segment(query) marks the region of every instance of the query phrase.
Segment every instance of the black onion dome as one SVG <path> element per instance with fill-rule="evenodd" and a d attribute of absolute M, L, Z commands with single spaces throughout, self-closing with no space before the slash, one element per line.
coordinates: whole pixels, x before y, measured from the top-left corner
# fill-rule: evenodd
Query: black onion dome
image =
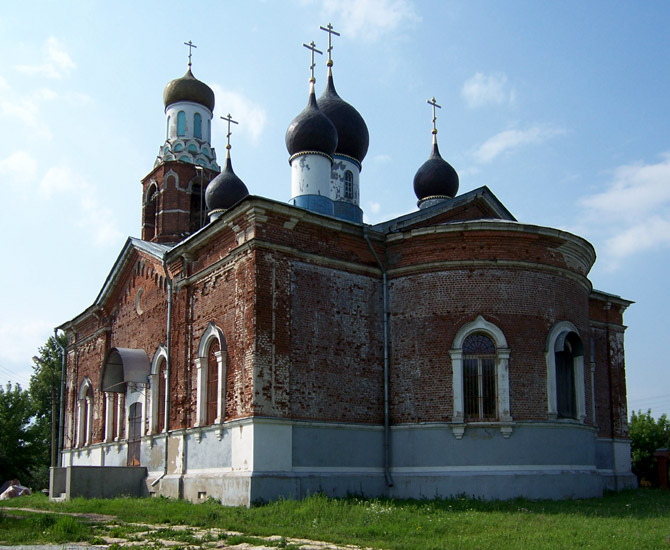
<path fill-rule="evenodd" d="M 247 187 L 238 176 L 234 173 L 230 157 L 227 157 L 225 166 L 223 171 L 219 174 L 208 184 L 205 195 L 206 206 L 210 212 L 216 210 L 225 210 L 231 207 L 249 194 Z"/>
<path fill-rule="evenodd" d="M 318 99 L 318 105 L 321 110 L 334 124 L 338 133 L 338 145 L 335 152 L 352 157 L 362 163 L 367 153 L 369 145 L 369 134 L 367 126 L 363 118 L 357 110 L 338 95 L 335 89 L 332 74 L 328 74 L 327 87 Z"/>
<path fill-rule="evenodd" d="M 211 88 L 204 83 L 195 78 L 189 68 L 183 77 L 173 80 L 167 84 L 164 90 L 163 99 L 165 107 L 181 101 L 187 101 L 197 103 L 206 107 L 213 112 L 215 101 L 214 93 Z"/>
<path fill-rule="evenodd" d="M 313 88 L 310 92 L 307 106 L 291 122 L 286 132 L 285 141 L 287 149 L 290 155 L 307 151 L 316 151 L 331 155 L 335 152 L 338 141 L 338 133 L 330 119 L 319 109 Z"/>
<path fill-rule="evenodd" d="M 439 150 L 436 142 L 434 140 L 432 151 L 430 157 L 417 171 L 414 178 L 414 190 L 418 199 L 421 200 L 431 197 L 447 197 L 452 198 L 457 194 L 459 186 L 459 178 L 457 173 L 453 167 L 440 156 Z"/>

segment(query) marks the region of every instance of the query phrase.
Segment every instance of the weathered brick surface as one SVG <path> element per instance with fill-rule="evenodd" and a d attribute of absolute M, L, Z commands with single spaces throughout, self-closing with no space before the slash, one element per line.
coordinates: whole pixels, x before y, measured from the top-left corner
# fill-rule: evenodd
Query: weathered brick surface
<path fill-rule="evenodd" d="M 196 361 L 200 339 L 211 322 L 222 330 L 227 368 L 225 421 L 254 415 L 322 421 L 380 423 L 383 419 L 383 317 L 381 273 L 365 239 L 363 228 L 262 199 L 251 198 L 172 251 L 168 258 L 168 274 L 173 283 L 169 428 L 193 427 L 196 420 L 197 375 Z M 576 325 L 584 344 L 587 423 L 592 423 L 591 349 L 593 345 L 596 422 L 601 436 L 626 434 L 625 381 L 621 308 L 605 309 L 602 300 L 594 300 L 586 276 L 591 263 L 589 244 L 559 232 L 544 232 L 518 224 L 454 228 L 454 224 L 386 235 L 370 235 L 389 276 L 391 423 L 450 421 L 453 412 L 451 350 L 457 330 L 480 315 L 503 331 L 510 349 L 510 401 L 512 417 L 520 421 L 547 421 L 547 379 L 545 354 L 549 330 L 560 320 Z M 166 338 L 168 282 L 160 260 L 136 250 L 103 305 L 67 325 L 69 337 L 66 430 L 70 447 L 77 388 L 87 375 L 95 388 L 94 442 L 103 438 L 104 400 L 99 389 L 100 368 L 106 351 L 115 346 L 144 349 L 150 359 Z M 478 204 L 440 218 L 439 222 L 477 215 Z"/>

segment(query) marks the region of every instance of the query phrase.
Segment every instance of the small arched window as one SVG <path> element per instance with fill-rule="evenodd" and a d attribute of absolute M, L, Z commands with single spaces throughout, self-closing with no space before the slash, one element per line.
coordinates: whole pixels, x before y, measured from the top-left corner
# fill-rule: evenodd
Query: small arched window
<path fill-rule="evenodd" d="M 166 373 L 166 361 L 162 359 L 159 370 L 158 379 L 158 389 L 157 418 L 156 432 L 161 432 L 165 431 L 165 422 L 166 400 L 166 386 L 167 382 Z"/>
<path fill-rule="evenodd" d="M 186 132 L 186 116 L 184 111 L 179 111 L 178 113 L 177 124 L 177 135 L 181 137 L 181 136 L 185 136 Z"/>
<path fill-rule="evenodd" d="M 502 435 L 506 438 L 511 435 L 513 418 L 510 413 L 509 364 L 510 350 L 507 346 L 507 341 L 501 329 L 481 316 L 461 327 L 455 336 L 450 353 L 452 365 L 453 431 L 456 438 L 462 439 L 467 421 L 475 421 L 499 422 Z"/>
<path fill-rule="evenodd" d="M 146 201 L 144 207 L 143 232 L 143 239 L 149 241 L 153 239 L 156 233 L 156 219 L 158 196 L 158 187 L 153 183 L 149 188 Z"/>
<path fill-rule="evenodd" d="M 548 336 L 546 353 L 547 367 L 547 380 L 548 414 L 549 418 L 566 418 L 579 420 L 583 422 L 586 416 L 584 377 L 584 351 L 583 344 L 576 327 L 568 321 L 562 321 L 553 326 Z"/>
<path fill-rule="evenodd" d="M 202 118 L 200 114 L 195 112 L 194 117 L 194 137 L 200 139 L 202 139 Z"/>
<path fill-rule="evenodd" d="M 200 340 L 198 348 L 198 356 L 195 361 L 197 370 L 197 411 L 196 426 L 222 423 L 225 418 L 225 405 L 224 401 L 226 374 L 226 343 L 222 331 L 212 322 L 208 326 Z"/>
<path fill-rule="evenodd" d="M 91 444 L 93 408 L 93 391 L 91 382 L 89 378 L 85 377 L 79 389 L 77 407 L 77 428 L 76 445 L 80 447 L 89 445 Z"/>
<path fill-rule="evenodd" d="M 169 139 L 170 135 L 170 127 L 171 117 L 169 116 L 168 115 L 167 120 L 166 135 L 166 139 Z"/>
<path fill-rule="evenodd" d="M 353 191 L 353 174 L 350 170 L 346 170 L 344 177 L 344 194 L 345 198 L 349 199 L 353 199 L 354 196 Z"/>
<path fill-rule="evenodd" d="M 479 333 L 468 335 L 463 344 L 463 365 L 465 418 L 471 420 L 480 420 L 493 419 L 497 417 L 496 403 L 497 399 L 496 382 L 496 348 L 489 336 Z"/>
<path fill-rule="evenodd" d="M 209 347 L 208 355 L 207 390 L 207 413 L 206 424 L 213 424 L 217 417 L 218 397 L 219 375 L 219 370 L 218 366 L 217 353 L 220 349 L 218 340 L 213 339 Z"/>

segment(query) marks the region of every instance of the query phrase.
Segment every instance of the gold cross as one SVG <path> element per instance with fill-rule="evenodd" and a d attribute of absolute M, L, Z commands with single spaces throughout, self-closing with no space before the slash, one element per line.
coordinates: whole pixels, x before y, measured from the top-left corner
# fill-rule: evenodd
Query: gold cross
<path fill-rule="evenodd" d="M 433 128 L 432 132 L 433 134 L 437 134 L 436 121 L 436 108 L 441 108 L 441 106 L 436 103 L 436 101 L 435 97 L 434 97 L 427 101 L 428 104 L 432 105 L 433 115 L 432 121 L 433 123 Z"/>
<path fill-rule="evenodd" d="M 328 39 L 328 50 L 327 48 L 328 55 L 328 59 L 327 66 L 330 67 L 333 65 L 331 54 L 332 49 L 333 49 L 331 41 L 332 35 L 340 36 L 340 33 L 333 30 L 333 27 L 330 22 L 326 27 L 320 26 L 320 29 L 328 33 L 329 34 Z"/>
<path fill-rule="evenodd" d="M 192 52 L 192 48 L 197 48 L 197 46 L 193 44 L 191 40 L 187 41 L 189 42 L 184 42 L 184 45 L 187 45 L 189 49 L 188 59 L 189 59 L 188 63 L 188 67 L 190 68 L 192 64 L 191 60 Z"/>
<path fill-rule="evenodd" d="M 310 82 L 315 82 L 314 71 L 315 64 L 314 59 L 314 52 L 322 54 L 323 52 L 316 49 L 314 41 L 311 41 L 309 45 L 303 43 L 303 46 L 310 50 L 311 50 L 311 62 L 310 69 L 311 73 Z"/>
<path fill-rule="evenodd" d="M 238 124 L 238 122 L 233 120 L 230 113 L 225 117 L 219 117 L 222 119 L 227 121 L 227 142 L 226 149 L 229 150 L 231 149 L 230 141 L 231 131 L 231 123 L 236 124 Z"/>

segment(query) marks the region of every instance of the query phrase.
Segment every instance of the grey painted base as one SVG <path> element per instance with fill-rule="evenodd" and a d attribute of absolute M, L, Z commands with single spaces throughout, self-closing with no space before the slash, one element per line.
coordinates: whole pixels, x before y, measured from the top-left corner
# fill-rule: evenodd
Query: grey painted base
<path fill-rule="evenodd" d="M 394 426 L 391 432 L 391 487 L 385 481 L 383 458 L 383 431 L 380 426 L 322 423 L 253 418 L 221 425 L 172 432 L 143 440 L 141 459 L 149 471 L 143 482 L 142 493 L 198 501 L 213 498 L 227 505 L 244 505 L 281 498 L 301 498 L 317 492 L 335 497 L 356 496 L 428 499 L 464 495 L 487 499 L 507 499 L 521 497 L 536 499 L 584 498 L 601 496 L 604 491 L 636 487 L 636 481 L 630 470 L 630 445 L 628 440 L 597 439 L 593 429 L 576 422 L 510 423 L 504 431 L 496 424 L 466 425 L 464 432 L 447 423 Z M 98 448 L 64 454 L 64 463 L 111 462 L 116 448 L 123 450 L 118 444 L 109 450 L 103 443 Z M 123 468 L 117 466 L 118 476 L 123 476 Z"/>

